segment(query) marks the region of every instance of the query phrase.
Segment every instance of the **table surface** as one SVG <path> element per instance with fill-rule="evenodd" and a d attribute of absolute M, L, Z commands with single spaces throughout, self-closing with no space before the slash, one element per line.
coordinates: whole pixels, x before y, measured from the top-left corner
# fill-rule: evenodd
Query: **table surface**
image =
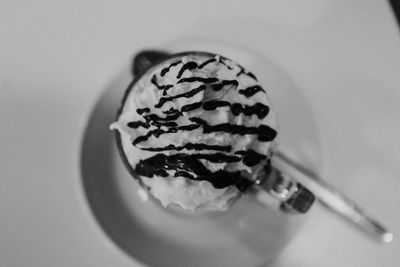
<path fill-rule="evenodd" d="M 323 157 L 322 175 L 388 225 L 395 234 L 400 232 L 399 194 L 400 186 L 400 127 L 398 123 L 400 112 L 400 43 L 399 32 L 389 4 L 385 1 L 310 0 L 306 3 L 295 1 L 253 1 L 251 5 L 244 5 L 242 1 L 202 1 L 198 3 L 183 1 L 12 1 L 4 0 L 0 3 L 0 115 L 2 126 L 0 137 L 0 266 L 134 266 L 138 265 L 109 240 L 94 222 L 81 189 L 79 166 L 80 142 L 89 113 L 102 90 L 139 49 L 157 46 L 165 42 L 184 37 L 216 38 L 244 45 L 266 56 L 280 66 L 304 92 L 315 114 L 322 141 Z M 377 243 L 319 206 L 315 206 L 306 225 L 277 261 L 274 266 L 395 266 L 400 263 L 398 238 L 388 245 Z"/>

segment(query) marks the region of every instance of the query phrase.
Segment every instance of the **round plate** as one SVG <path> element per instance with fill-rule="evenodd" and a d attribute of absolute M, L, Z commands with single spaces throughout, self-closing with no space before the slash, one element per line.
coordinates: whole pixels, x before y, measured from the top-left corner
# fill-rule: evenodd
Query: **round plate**
<path fill-rule="evenodd" d="M 130 82 L 133 78 L 130 73 L 130 66 L 126 66 L 99 98 L 89 119 L 82 143 L 81 158 L 82 181 L 88 204 L 97 222 L 111 240 L 136 261 L 148 266 L 231 266 L 260 266 L 275 259 L 301 226 L 306 216 L 286 214 L 271 209 L 256 201 L 254 196 L 246 194 L 227 212 L 199 213 L 188 213 L 178 210 L 163 207 L 145 193 L 124 167 L 117 151 L 113 132 L 109 130 L 109 126 L 114 120 L 124 92 Z M 313 117 L 306 101 L 297 87 L 277 66 L 260 55 L 241 47 L 213 40 L 179 40 L 165 45 L 161 49 L 171 52 L 180 52 L 194 50 L 219 53 L 240 63 L 255 74 L 272 99 L 280 124 L 280 134 L 281 148 L 308 167 L 318 171 L 320 150 L 319 140 Z"/>

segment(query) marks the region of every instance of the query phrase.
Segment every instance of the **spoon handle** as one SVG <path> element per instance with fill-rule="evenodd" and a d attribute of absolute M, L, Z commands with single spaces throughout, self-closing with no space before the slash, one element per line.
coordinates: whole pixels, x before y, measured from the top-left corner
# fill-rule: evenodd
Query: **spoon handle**
<path fill-rule="evenodd" d="M 358 227 L 370 234 L 374 237 L 386 243 L 390 243 L 394 237 L 393 233 L 389 232 L 386 227 L 385 227 L 375 219 L 365 213 L 363 209 L 352 200 L 331 185 L 321 179 L 314 173 L 292 160 L 281 151 L 276 151 L 272 159 L 272 165 L 277 169 L 288 174 L 291 178 L 308 188 L 315 196 L 318 200 L 335 213 L 343 217 L 353 223 Z"/>

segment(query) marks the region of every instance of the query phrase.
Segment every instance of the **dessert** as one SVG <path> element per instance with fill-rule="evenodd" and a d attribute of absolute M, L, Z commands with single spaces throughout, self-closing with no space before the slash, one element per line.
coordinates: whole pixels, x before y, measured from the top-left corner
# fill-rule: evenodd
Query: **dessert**
<path fill-rule="evenodd" d="M 218 55 L 201 52 L 190 52 L 174 55 L 150 68 L 132 82 L 127 90 L 116 122 L 112 123 L 110 128 L 116 131 L 120 151 L 131 174 L 156 198 L 165 206 L 178 205 L 185 209 L 194 210 L 225 210 L 260 177 L 267 175 L 271 171 L 270 158 L 277 143 L 277 123 L 266 91 L 257 80 L 256 76 L 230 59 Z"/>

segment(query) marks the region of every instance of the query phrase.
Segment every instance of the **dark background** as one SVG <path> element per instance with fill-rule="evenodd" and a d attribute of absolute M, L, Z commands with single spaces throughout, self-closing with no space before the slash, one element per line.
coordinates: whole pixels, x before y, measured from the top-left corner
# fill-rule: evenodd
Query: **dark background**
<path fill-rule="evenodd" d="M 400 25 L 400 1 L 398 0 L 389 0 L 390 3 L 394 12 L 394 14 L 396 18 L 399 25 Z"/>

